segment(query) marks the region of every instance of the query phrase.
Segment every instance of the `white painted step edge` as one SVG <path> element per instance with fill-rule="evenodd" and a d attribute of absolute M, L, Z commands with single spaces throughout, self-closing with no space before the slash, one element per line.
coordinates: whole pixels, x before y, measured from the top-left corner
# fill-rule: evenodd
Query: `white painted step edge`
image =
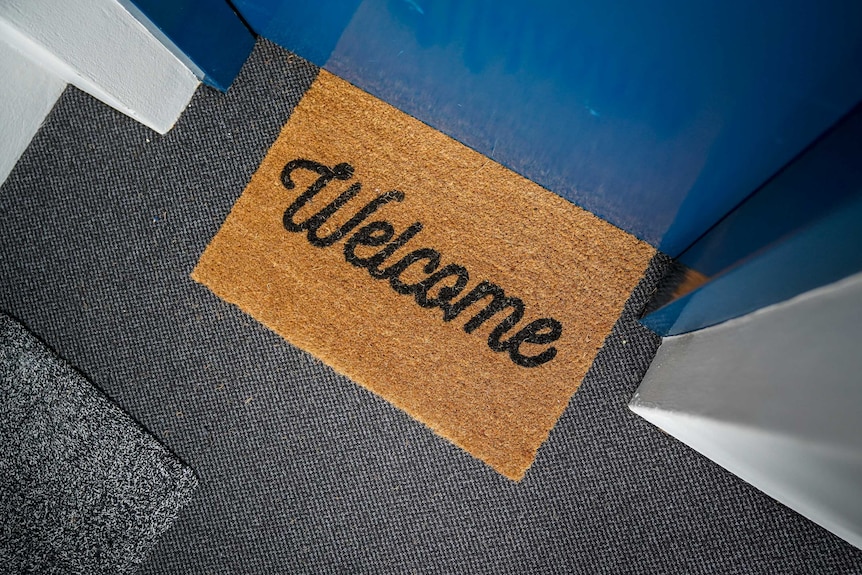
<path fill-rule="evenodd" d="M 66 82 L 33 63 L 14 47 L 4 41 L 2 34 L 0 36 L 0 105 L 0 185 L 4 182 L 33 137 L 65 88 Z"/>
<path fill-rule="evenodd" d="M 862 274 L 858 274 L 717 326 L 665 339 L 629 406 L 631 410 L 757 488 L 853 544 L 862 549 L 862 349 Z"/>
<path fill-rule="evenodd" d="M 4 0 L 0 5 L 0 37 L 49 72 L 158 132 L 164 134 L 172 127 L 188 104 L 200 82 L 194 73 L 116 0 L 69 0 L 62 2 L 51 0 Z"/>

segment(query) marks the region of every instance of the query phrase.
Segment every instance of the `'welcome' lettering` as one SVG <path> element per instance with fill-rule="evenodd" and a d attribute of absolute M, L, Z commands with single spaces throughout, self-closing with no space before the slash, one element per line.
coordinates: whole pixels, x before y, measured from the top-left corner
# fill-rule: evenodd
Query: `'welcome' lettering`
<path fill-rule="evenodd" d="M 398 234 L 390 222 L 379 220 L 358 227 L 385 204 L 404 201 L 404 192 L 393 190 L 379 195 L 368 203 L 339 228 L 323 237 L 318 234 L 324 223 L 360 192 L 362 183 L 355 182 L 326 206 L 302 222 L 295 222 L 296 214 L 333 180 L 350 180 L 354 174 L 354 167 L 344 162 L 331 168 L 312 160 L 296 159 L 286 164 L 281 174 L 282 185 L 289 190 L 296 188 L 290 174 L 301 168 L 315 173 L 319 176 L 283 213 L 283 227 L 289 232 L 305 232 L 310 245 L 320 248 L 330 247 L 357 230 L 344 243 L 343 252 L 346 261 L 354 266 L 366 269 L 373 279 L 388 280 L 392 289 L 400 294 L 413 296 L 417 304 L 424 308 L 442 309 L 444 322 L 451 322 L 469 309 L 474 314 L 463 325 L 464 332 L 471 333 L 496 316 L 504 318 L 490 331 L 487 344 L 494 352 L 507 352 L 514 364 L 530 368 L 539 366 L 556 358 L 557 348 L 548 345 L 559 339 L 562 333 L 562 323 L 552 318 L 539 318 L 522 327 L 507 339 L 503 340 L 521 321 L 525 313 L 525 304 L 521 299 L 507 295 L 502 287 L 483 279 L 465 294 L 470 278 L 468 270 L 463 266 L 453 263 L 441 267 L 441 254 L 435 249 L 424 247 L 409 252 L 387 267 L 382 266 L 422 231 L 424 225 L 417 221 Z M 411 284 L 401 278 L 409 268 L 420 269 L 427 277 Z M 520 352 L 523 344 L 548 346 L 531 356 Z M 361 247 L 382 248 L 368 257 L 357 256 L 356 249 Z"/>

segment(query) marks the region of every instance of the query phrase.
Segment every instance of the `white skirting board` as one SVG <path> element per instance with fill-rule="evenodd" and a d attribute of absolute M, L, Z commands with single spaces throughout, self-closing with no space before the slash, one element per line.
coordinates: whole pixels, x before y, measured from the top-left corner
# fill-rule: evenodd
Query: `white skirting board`
<path fill-rule="evenodd" d="M 3 0 L 0 4 L 0 40 L 3 44 L 0 96 L 0 127 L 6 139 L 15 141 L 1 146 L 0 183 L 4 179 L 23 149 L 20 144 L 22 137 L 27 143 L 48 111 L 43 110 L 46 101 L 56 101 L 59 86 L 70 83 L 112 107 L 162 134 L 171 128 L 187 105 L 199 84 L 199 80 L 192 71 L 137 19 L 116 0 Z M 144 18 L 138 11 L 137 18 Z"/>
<path fill-rule="evenodd" d="M 665 338 L 630 406 L 633 411 L 769 495 L 862 549 L 862 344 L 862 273 L 841 281 L 719 325 L 683 335 Z"/>
<path fill-rule="evenodd" d="M 66 86 L 66 82 L 33 63 L 0 36 L 0 117 L 0 184 L 5 180 L 35 134 L 55 102 Z"/>

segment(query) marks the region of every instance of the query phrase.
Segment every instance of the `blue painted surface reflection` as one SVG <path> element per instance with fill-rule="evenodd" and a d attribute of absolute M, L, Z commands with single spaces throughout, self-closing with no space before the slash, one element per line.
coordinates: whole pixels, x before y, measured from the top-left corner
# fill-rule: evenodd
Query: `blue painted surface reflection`
<path fill-rule="evenodd" d="M 255 38 L 231 8 L 230 4 L 224 0 L 119 0 L 120 4 L 134 15 L 138 11 L 157 28 L 190 60 L 203 72 L 202 82 L 219 90 L 227 91 L 254 47 Z"/>
<path fill-rule="evenodd" d="M 676 256 L 862 98 L 862 3 L 856 1 L 804 2 L 798 0 L 749 2 L 693 2 L 672 0 L 600 2 L 470 2 L 415 0 L 322 1 L 312 5 L 281 0 L 238 0 L 234 2 L 257 31 L 527 177 Z"/>

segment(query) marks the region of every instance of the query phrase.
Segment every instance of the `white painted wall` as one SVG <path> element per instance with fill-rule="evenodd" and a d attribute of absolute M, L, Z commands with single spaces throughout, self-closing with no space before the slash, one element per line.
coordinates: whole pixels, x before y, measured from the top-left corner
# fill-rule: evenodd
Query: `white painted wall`
<path fill-rule="evenodd" d="M 0 37 L 56 76 L 72 84 L 160 133 L 168 132 L 187 105 L 199 82 L 192 72 L 116 0 L 1 0 L 0 5 Z"/>
<path fill-rule="evenodd" d="M 186 55 L 158 26 L 148 19 L 146 15 L 134 4 L 133 0 L 117 0 L 119 4 L 137 20 L 164 46 L 187 68 L 201 81 L 204 77 L 206 73 Z"/>
<path fill-rule="evenodd" d="M 43 69 L 29 60 L 0 36 L 0 135 L 0 185 L 5 180 L 60 95 L 66 86 L 66 82 Z"/>
<path fill-rule="evenodd" d="M 665 338 L 630 406 L 633 411 L 773 497 L 862 549 L 862 273 L 846 279 L 720 325 L 683 335 Z"/>

